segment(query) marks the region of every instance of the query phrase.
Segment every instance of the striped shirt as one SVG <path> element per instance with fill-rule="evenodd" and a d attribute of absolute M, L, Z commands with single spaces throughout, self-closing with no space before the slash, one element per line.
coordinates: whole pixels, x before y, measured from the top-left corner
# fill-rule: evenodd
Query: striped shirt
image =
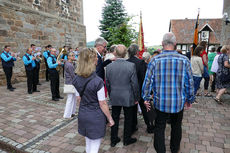
<path fill-rule="evenodd" d="M 187 57 L 180 54 L 175 51 L 163 51 L 162 53 L 154 57 L 148 65 L 148 66 L 144 82 L 142 88 L 142 96 L 145 101 L 149 101 L 152 97 L 150 92 L 153 91 L 153 100 L 155 108 L 162 112 L 169 113 L 177 113 L 184 109 L 184 103 L 187 102 L 192 103 L 194 100 L 194 88 L 193 77 L 190 63 Z"/>

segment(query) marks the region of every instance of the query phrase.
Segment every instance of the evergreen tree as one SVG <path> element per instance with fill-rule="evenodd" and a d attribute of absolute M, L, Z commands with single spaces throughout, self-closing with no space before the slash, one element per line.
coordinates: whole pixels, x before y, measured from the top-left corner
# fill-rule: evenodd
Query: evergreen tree
<path fill-rule="evenodd" d="M 122 0 L 106 0 L 105 6 L 103 7 L 102 16 L 102 20 L 100 20 L 100 24 L 99 28 L 101 32 L 101 37 L 105 38 L 108 42 L 109 40 L 109 45 L 111 45 L 110 43 L 111 35 L 112 37 L 111 30 L 108 29 L 113 29 L 118 27 L 125 23 L 126 23 L 127 19 L 127 14 L 125 11 L 125 9 L 122 3 Z"/>
<path fill-rule="evenodd" d="M 131 25 L 128 24 L 129 21 L 127 17 L 127 21 L 122 24 L 118 26 L 113 28 L 109 28 L 109 31 L 111 35 L 108 39 L 108 40 L 111 45 L 114 44 L 122 44 L 126 46 L 126 47 L 130 46 L 133 42 L 137 41 L 138 35 L 138 33 L 133 29 Z"/>

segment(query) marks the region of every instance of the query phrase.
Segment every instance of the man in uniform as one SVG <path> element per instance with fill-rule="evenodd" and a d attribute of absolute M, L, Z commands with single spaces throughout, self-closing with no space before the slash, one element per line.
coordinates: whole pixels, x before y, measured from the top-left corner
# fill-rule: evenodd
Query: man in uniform
<path fill-rule="evenodd" d="M 57 70 L 56 69 L 58 65 L 61 65 L 61 62 L 59 61 L 55 61 L 57 60 L 56 57 L 56 50 L 55 48 L 51 48 L 50 53 L 51 55 L 47 58 L 47 62 L 49 70 L 50 80 L 50 84 L 52 96 L 52 100 L 55 101 L 59 101 L 57 100 L 62 99 L 64 98 L 60 96 L 59 87 L 59 74 Z"/>
<path fill-rule="evenodd" d="M 17 88 L 12 87 L 11 81 L 12 75 L 12 70 L 14 65 L 14 61 L 16 61 L 16 58 L 13 56 L 15 56 L 14 52 L 11 56 L 11 53 L 8 52 L 11 50 L 10 46 L 5 46 L 4 49 L 3 53 L 1 55 L 2 62 L 2 66 L 6 76 L 7 84 L 7 89 L 11 91 L 15 91 L 13 90 Z"/>
<path fill-rule="evenodd" d="M 35 61 L 36 59 L 37 58 L 33 57 L 32 53 L 32 49 L 30 47 L 28 50 L 27 48 L 27 52 L 23 57 L 23 59 L 22 57 L 24 63 L 27 77 L 27 82 L 28 94 L 32 94 L 32 92 L 40 92 L 37 89 L 37 83 L 35 77 L 36 79 L 36 71 L 35 73 L 36 69 L 36 65 Z"/>
<path fill-rule="evenodd" d="M 53 47 L 50 45 L 49 45 L 44 48 L 46 49 L 43 53 L 43 55 L 46 67 L 46 81 L 49 81 L 49 73 L 48 68 L 49 70 L 47 62 L 47 58 L 51 55 L 49 50 Z"/>
<path fill-rule="evenodd" d="M 31 44 L 32 54 L 35 58 L 35 63 L 36 65 L 34 73 L 35 73 L 35 78 L 34 78 L 37 85 L 41 85 L 39 81 L 39 76 L 40 66 L 40 62 L 41 62 L 37 51 L 34 49 L 36 49 L 36 45 L 35 44 Z"/>

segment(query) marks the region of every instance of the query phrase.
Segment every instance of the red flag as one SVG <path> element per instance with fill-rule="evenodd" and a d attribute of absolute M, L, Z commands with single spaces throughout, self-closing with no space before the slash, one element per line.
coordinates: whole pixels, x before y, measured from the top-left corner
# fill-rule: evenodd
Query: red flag
<path fill-rule="evenodd" d="M 199 12 L 198 10 L 197 20 L 196 21 L 194 33 L 193 47 L 191 54 L 193 55 L 193 51 L 194 51 L 198 44 L 198 33 L 199 19 Z"/>
<path fill-rule="evenodd" d="M 145 47 L 144 46 L 144 36 L 142 22 L 142 12 L 140 15 L 140 23 L 139 28 L 138 43 L 140 52 L 139 53 L 139 58 L 142 59 L 142 56 L 144 52 Z"/>

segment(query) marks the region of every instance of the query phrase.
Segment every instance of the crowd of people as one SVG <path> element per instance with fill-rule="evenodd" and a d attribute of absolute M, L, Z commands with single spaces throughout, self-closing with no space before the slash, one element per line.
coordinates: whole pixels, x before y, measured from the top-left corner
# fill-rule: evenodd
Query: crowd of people
<path fill-rule="evenodd" d="M 203 77 L 204 79 L 204 90 L 203 95 L 207 97 L 212 97 L 212 95 L 208 92 L 210 91 L 217 94 L 213 97 L 215 101 L 219 104 L 223 104 L 223 101 L 221 101 L 221 97 L 226 91 L 230 86 L 230 74 L 229 70 L 230 66 L 229 61 L 230 50 L 230 46 L 229 45 L 219 46 L 216 51 L 216 47 L 212 47 L 209 53 L 207 55 L 206 49 L 207 45 L 205 41 L 201 41 L 195 49 L 191 58 L 191 63 L 193 75 L 195 92 L 194 92 L 196 96 L 201 96 L 203 92 L 199 91 L 200 85 Z M 195 104 L 199 102 L 195 100 Z M 210 88 L 210 90 L 207 89 Z"/>
<path fill-rule="evenodd" d="M 198 46 L 194 49 L 192 55 L 188 58 L 176 50 L 176 38 L 174 34 L 170 32 L 163 36 L 162 44 L 163 48 L 162 51 L 155 51 L 152 57 L 148 52 L 144 52 L 142 59 L 138 59 L 139 51 L 139 46 L 136 44 L 131 44 L 127 49 L 123 44 L 112 45 L 107 52 L 107 46 L 108 42 L 102 38 L 96 39 L 94 48 L 86 48 L 79 50 L 74 50 L 65 46 L 57 50 L 50 45 L 46 46 L 46 50 L 42 54 L 44 58 L 46 66 L 46 81 L 50 81 L 50 87 L 53 101 L 57 101 L 64 98 L 60 96 L 59 85 L 59 70 L 63 67 L 64 87 L 64 92 L 67 96 L 66 105 L 63 117 L 69 119 L 75 116 L 77 103 L 79 104 L 78 121 L 78 130 L 79 134 L 85 137 L 86 149 L 86 153 L 98 153 L 102 138 L 105 136 L 107 124 L 111 129 L 110 143 L 111 147 L 115 147 L 121 140 L 118 134 L 121 110 L 123 109 L 124 113 L 124 121 L 123 144 L 126 146 L 134 143 L 138 140 L 134 137 L 134 133 L 138 130 L 138 122 L 137 117 L 138 107 L 143 116 L 147 133 L 154 133 L 154 147 L 158 153 L 165 153 L 165 133 L 166 123 L 170 118 L 171 126 L 171 133 L 170 148 L 172 153 L 178 153 L 182 136 L 182 122 L 184 110 L 199 102 L 195 97 L 201 95 L 200 86 L 202 78 L 204 78 L 204 96 L 211 96 L 208 89 L 211 79 L 211 92 L 216 91 L 217 95 L 213 98 L 220 104 L 222 104 L 221 97 L 230 85 L 229 60 L 230 50 L 230 46 L 226 45 L 217 49 L 216 54 L 214 46 L 208 55 L 206 51 L 207 45 L 205 41 L 201 41 Z M 35 51 L 35 45 L 31 44 L 22 59 L 25 66 L 27 81 L 28 94 L 35 92 L 41 92 L 36 88 L 39 83 L 39 75 L 41 58 L 41 54 Z M 16 60 L 15 55 L 10 53 L 10 46 L 5 46 L 4 50 L 1 55 L 3 69 L 5 73 L 7 81 L 7 89 L 11 91 L 16 89 L 11 85 L 12 69 Z M 109 105 L 111 106 L 111 112 L 110 114 Z"/>

